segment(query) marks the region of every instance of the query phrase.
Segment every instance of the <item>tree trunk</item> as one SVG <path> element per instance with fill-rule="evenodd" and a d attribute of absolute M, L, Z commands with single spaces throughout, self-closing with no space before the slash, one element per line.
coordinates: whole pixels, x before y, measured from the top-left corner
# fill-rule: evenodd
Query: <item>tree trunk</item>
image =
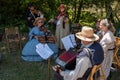
<path fill-rule="evenodd" d="M 114 23 L 114 17 L 112 7 L 111 8 L 110 3 L 106 2 L 105 3 L 106 15 L 107 18 Z"/>
<path fill-rule="evenodd" d="M 73 9 L 74 7 L 74 13 L 73 20 L 77 19 L 76 18 L 77 8 L 77 2 L 75 1 L 74 5 Z"/>
<path fill-rule="evenodd" d="M 100 14 L 102 18 L 103 16 L 103 6 L 102 8 L 103 4 L 102 2 L 100 5 Z"/>
<path fill-rule="evenodd" d="M 79 0 L 79 6 L 77 11 L 77 15 L 75 21 L 77 24 L 79 22 L 80 18 L 81 11 L 83 6 L 83 0 Z"/>
<path fill-rule="evenodd" d="M 120 21 L 120 20 L 117 14 L 119 14 L 119 11 L 118 11 L 120 7 L 120 3 L 119 0 L 116 6 L 114 11 L 114 15 L 118 21 L 119 23 Z"/>

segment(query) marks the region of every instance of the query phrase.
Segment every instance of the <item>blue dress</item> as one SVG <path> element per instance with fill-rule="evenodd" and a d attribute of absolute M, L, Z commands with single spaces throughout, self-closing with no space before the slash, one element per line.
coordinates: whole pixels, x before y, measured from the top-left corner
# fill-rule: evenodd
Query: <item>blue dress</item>
<path fill-rule="evenodd" d="M 22 51 L 22 59 L 26 61 L 43 61 L 44 59 L 37 53 L 36 52 L 36 45 L 40 42 L 35 38 L 32 37 L 35 36 L 43 36 L 46 34 L 44 32 L 38 29 L 38 27 L 35 27 L 30 31 L 29 36 L 29 40 L 24 47 Z M 58 55 L 58 48 L 56 44 L 52 43 L 47 43 L 50 48 L 51 50 L 52 48 L 53 53 L 54 51 L 53 58 L 56 59 Z"/>

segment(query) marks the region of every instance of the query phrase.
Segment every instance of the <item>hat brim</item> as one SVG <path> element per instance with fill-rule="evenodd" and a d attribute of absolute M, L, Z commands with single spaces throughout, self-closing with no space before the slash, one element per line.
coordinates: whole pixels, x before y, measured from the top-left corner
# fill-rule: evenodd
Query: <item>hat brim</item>
<path fill-rule="evenodd" d="M 76 32 L 76 37 L 81 40 L 86 41 L 92 42 L 90 41 L 95 41 L 99 40 L 99 36 L 95 34 L 94 33 L 92 38 L 87 38 L 83 36 L 82 32 L 78 32 L 77 34 Z"/>
<path fill-rule="evenodd" d="M 37 23 L 40 19 L 41 20 L 43 21 L 43 22 L 47 20 L 45 18 L 41 18 L 40 17 L 36 18 L 36 19 L 33 24 L 35 27 Z"/>
<path fill-rule="evenodd" d="M 38 18 L 38 20 L 46 21 L 46 19 L 44 18 Z"/>

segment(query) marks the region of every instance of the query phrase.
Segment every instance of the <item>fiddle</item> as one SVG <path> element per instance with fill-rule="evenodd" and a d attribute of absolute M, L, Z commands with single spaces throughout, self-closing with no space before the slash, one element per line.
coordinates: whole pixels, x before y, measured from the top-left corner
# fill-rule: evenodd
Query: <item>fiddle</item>
<path fill-rule="evenodd" d="M 47 30 L 44 25 L 41 25 L 39 28 L 39 30 L 46 32 L 47 32 Z"/>
<path fill-rule="evenodd" d="M 43 24 L 40 28 L 39 26 L 39 30 L 43 31 L 43 33 L 44 31 L 46 36 L 50 36 L 51 34 L 50 30 L 48 30 Z"/>

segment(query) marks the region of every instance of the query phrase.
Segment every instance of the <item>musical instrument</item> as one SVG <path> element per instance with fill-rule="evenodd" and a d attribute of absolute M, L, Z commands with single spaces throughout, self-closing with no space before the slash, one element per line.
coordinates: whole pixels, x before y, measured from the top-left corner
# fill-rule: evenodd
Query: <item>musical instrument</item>
<path fill-rule="evenodd" d="M 72 48 L 67 51 L 63 53 L 57 58 L 55 62 L 56 62 L 57 65 L 61 65 L 60 66 L 62 70 L 68 69 L 69 70 L 73 70 L 75 68 L 76 62 L 76 57 L 78 54 L 78 52 L 76 50 L 75 52 L 73 48 Z"/>
<path fill-rule="evenodd" d="M 44 42 L 51 43 L 56 43 L 56 40 L 54 36 L 50 30 L 49 31 L 47 26 L 49 22 L 49 20 L 46 24 L 42 25 L 39 29 L 45 32 L 45 36 L 39 36 L 38 38 L 39 42 L 46 43 Z"/>
<path fill-rule="evenodd" d="M 54 37 L 55 36 L 38 36 L 38 41 L 42 43 L 55 43 L 56 41 Z"/>
<path fill-rule="evenodd" d="M 38 36 L 38 41 L 42 43 L 46 43 L 46 41 L 45 36 Z"/>

